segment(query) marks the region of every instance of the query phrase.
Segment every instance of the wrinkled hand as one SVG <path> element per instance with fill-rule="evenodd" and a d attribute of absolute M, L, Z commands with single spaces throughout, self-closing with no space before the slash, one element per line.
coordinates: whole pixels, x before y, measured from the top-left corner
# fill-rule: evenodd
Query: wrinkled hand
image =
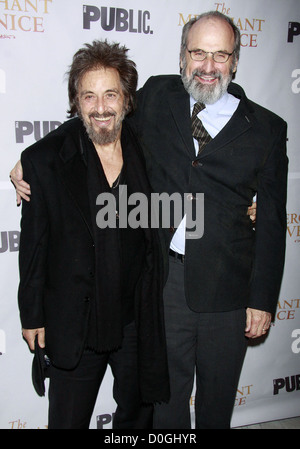
<path fill-rule="evenodd" d="M 23 336 L 27 342 L 31 350 L 34 351 L 35 342 L 35 338 L 37 334 L 38 336 L 38 343 L 41 348 L 45 348 L 45 328 L 29 329 L 24 329 L 23 327 L 22 332 Z"/>
<path fill-rule="evenodd" d="M 247 216 L 248 214 L 251 220 L 252 220 L 253 224 L 256 222 L 256 206 L 257 208 L 256 202 L 253 202 L 251 206 L 248 207 Z"/>
<path fill-rule="evenodd" d="M 31 193 L 30 189 L 30 185 L 23 180 L 23 171 L 22 166 L 20 161 L 18 161 L 14 168 L 11 170 L 10 174 L 10 178 L 16 189 L 17 199 L 17 205 L 19 206 L 21 203 L 21 199 L 23 199 L 27 201 L 31 201 L 29 196 Z"/>
<path fill-rule="evenodd" d="M 249 338 L 257 338 L 262 336 L 266 334 L 270 326 L 272 317 L 271 313 L 255 309 L 247 308 L 246 312 L 247 314 L 246 321 L 245 336 Z"/>

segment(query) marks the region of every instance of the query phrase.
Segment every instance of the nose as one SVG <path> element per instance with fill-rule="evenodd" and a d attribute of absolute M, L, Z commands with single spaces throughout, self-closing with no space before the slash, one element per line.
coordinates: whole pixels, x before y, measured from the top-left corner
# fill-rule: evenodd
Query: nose
<path fill-rule="evenodd" d="M 209 72 L 213 71 L 215 68 L 215 63 L 213 59 L 212 54 L 208 53 L 206 58 L 202 63 L 202 68 L 208 72 Z"/>
<path fill-rule="evenodd" d="M 101 114 L 106 110 L 106 106 L 105 101 L 103 98 L 97 98 L 97 100 L 95 106 L 96 111 Z"/>

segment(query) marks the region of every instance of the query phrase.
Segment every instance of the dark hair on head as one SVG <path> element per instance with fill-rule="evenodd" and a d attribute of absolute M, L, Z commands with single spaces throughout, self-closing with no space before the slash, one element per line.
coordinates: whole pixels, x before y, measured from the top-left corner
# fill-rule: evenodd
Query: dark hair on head
<path fill-rule="evenodd" d="M 82 78 L 88 71 L 95 70 L 102 68 L 112 68 L 118 71 L 124 95 L 128 102 L 127 109 L 127 114 L 135 109 L 136 99 L 136 92 L 138 80 L 138 74 L 136 68 L 136 64 L 127 57 L 128 48 L 117 43 L 108 44 L 107 40 L 103 41 L 95 40 L 90 44 L 86 43 L 84 48 L 79 49 L 75 54 L 69 72 L 67 73 L 69 77 L 68 82 L 68 86 L 69 104 L 70 108 L 68 111 L 69 117 L 75 116 L 78 112 L 78 86 Z"/>
<path fill-rule="evenodd" d="M 180 56 L 183 61 L 185 57 L 185 52 L 187 48 L 187 42 L 188 34 L 193 25 L 201 19 L 206 18 L 218 18 L 227 22 L 231 27 L 233 31 L 235 44 L 233 52 L 233 64 L 239 60 L 240 50 L 240 31 L 234 23 L 232 19 L 218 11 L 209 11 L 198 16 L 192 19 L 184 25 L 182 32 L 181 43 L 181 47 Z"/>

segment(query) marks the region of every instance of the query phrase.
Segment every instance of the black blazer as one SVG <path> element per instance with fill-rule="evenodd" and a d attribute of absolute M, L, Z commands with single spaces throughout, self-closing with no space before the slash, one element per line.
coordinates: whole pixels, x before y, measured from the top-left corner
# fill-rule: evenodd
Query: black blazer
<path fill-rule="evenodd" d="M 82 121 L 76 118 L 70 120 L 24 151 L 21 158 L 25 179 L 30 183 L 32 194 L 30 202 L 23 202 L 22 211 L 19 263 L 20 280 L 18 297 L 22 327 L 31 329 L 45 327 L 47 355 L 55 366 L 65 369 L 73 369 L 78 362 L 85 347 L 91 304 L 95 297 L 95 247 L 87 187 L 87 167 L 84 161 L 83 149 L 79 142 L 83 127 Z M 138 336 L 138 361 L 142 397 L 147 402 L 168 400 L 169 391 L 163 315 L 162 293 L 163 283 L 159 241 L 155 233 L 146 229 L 145 234 L 146 255 L 143 265 L 136 268 L 142 272 L 136 288 L 135 318 Z M 142 186 L 142 192 L 150 187 L 146 174 L 142 153 L 128 126 L 124 123 L 122 130 L 122 143 L 127 142 L 126 156 L 128 185 L 131 176 L 131 187 Z"/>
<path fill-rule="evenodd" d="M 51 359 L 53 364 L 59 367 L 71 368 L 77 363 L 82 353 L 87 332 L 90 302 L 94 294 L 94 245 L 86 181 L 86 170 L 79 148 L 79 130 L 70 129 L 71 122 L 67 122 L 58 129 L 24 151 L 21 156 L 25 179 L 30 183 L 33 194 L 30 201 L 22 203 L 22 214 L 19 259 L 20 280 L 18 296 L 22 328 L 31 328 L 46 327 L 46 342 L 48 355 Z"/>
<path fill-rule="evenodd" d="M 187 301 L 192 310 L 205 312 L 233 310 L 242 307 L 251 307 L 271 312 L 275 311 L 282 275 L 285 255 L 287 162 L 286 151 L 286 123 L 276 115 L 247 99 L 241 87 L 232 83 L 227 90 L 240 99 L 239 106 L 231 119 L 216 137 L 207 145 L 197 159 L 191 133 L 189 97 L 178 75 L 151 77 L 138 93 L 138 109 L 133 121 L 146 157 L 148 174 L 153 190 L 159 192 L 189 194 L 204 193 L 204 236 L 199 239 L 187 239 L 186 244 L 185 269 L 185 285 Z M 255 232 L 246 211 L 257 193 L 257 214 Z M 172 222 L 170 229 L 164 229 L 165 260 L 174 229 Z"/>

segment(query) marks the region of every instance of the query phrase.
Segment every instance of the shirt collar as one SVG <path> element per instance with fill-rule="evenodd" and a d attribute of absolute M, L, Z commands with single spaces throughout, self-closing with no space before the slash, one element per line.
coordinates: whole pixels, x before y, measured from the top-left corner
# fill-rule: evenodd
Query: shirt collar
<path fill-rule="evenodd" d="M 213 104 L 205 105 L 205 112 L 209 114 L 210 116 L 225 115 L 232 114 L 232 113 L 236 108 L 239 102 L 237 98 L 230 94 L 226 91 L 224 95 L 216 102 Z M 197 101 L 192 97 L 190 97 L 191 112 L 193 109 L 194 105 Z"/>

